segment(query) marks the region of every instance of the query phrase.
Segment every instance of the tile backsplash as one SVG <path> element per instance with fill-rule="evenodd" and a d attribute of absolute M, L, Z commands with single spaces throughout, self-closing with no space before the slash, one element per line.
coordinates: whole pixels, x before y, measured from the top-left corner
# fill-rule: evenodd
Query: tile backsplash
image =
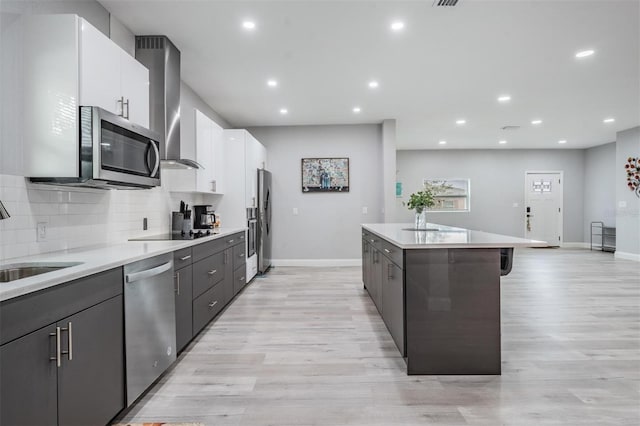
<path fill-rule="evenodd" d="M 178 210 L 180 199 L 191 205 L 203 203 L 203 195 L 198 194 L 169 192 L 165 186 L 147 190 L 103 190 L 79 188 L 59 187 L 31 183 L 24 177 L 0 174 L 0 198 L 11 216 L 8 220 L 0 220 L 0 261 L 23 256 L 108 243 L 126 242 L 130 238 L 169 232 L 171 212 Z M 37 229 L 39 223 L 43 223 L 46 230 L 46 238 L 38 240 Z M 148 230 L 143 230 L 143 218 L 148 219 Z M 211 200 L 207 200 L 209 204 L 215 204 Z"/>

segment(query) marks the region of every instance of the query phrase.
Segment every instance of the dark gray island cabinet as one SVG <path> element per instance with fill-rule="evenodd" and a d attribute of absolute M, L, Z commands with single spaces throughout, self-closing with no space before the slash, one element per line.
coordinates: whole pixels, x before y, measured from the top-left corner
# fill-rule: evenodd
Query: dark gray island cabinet
<path fill-rule="evenodd" d="M 414 231 L 410 224 L 367 224 L 362 227 L 363 282 L 407 365 L 407 374 L 446 375 L 501 374 L 500 281 L 501 275 L 506 275 L 511 270 L 513 247 L 530 247 L 547 245 L 542 242 L 433 224 L 429 224 L 429 231 Z"/>
<path fill-rule="evenodd" d="M 5 301 L 0 304 L 0 425 L 105 425 L 125 406 L 124 381 L 123 288 L 123 268 L 117 268 L 47 289 Z"/>

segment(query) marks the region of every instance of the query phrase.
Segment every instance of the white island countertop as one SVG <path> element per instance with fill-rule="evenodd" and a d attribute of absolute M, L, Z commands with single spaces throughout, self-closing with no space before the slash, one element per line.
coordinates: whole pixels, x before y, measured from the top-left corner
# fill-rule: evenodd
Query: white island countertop
<path fill-rule="evenodd" d="M 362 228 L 382 238 L 403 249 L 465 248 L 502 248 L 525 247 L 544 247 L 548 246 L 547 242 L 526 239 L 503 235 L 431 223 L 427 223 L 427 230 L 415 231 L 412 223 L 377 223 L 373 224 L 362 224 Z"/>
<path fill-rule="evenodd" d="M 143 241 L 130 241 L 123 243 L 80 248 L 9 259 L 0 263 L 0 270 L 8 266 L 24 264 L 80 263 L 77 265 L 5 283 L 0 283 L 0 301 L 3 301 L 104 271 L 147 258 L 171 252 L 224 237 L 236 233 L 244 231 L 248 228 L 219 228 L 216 234 L 191 240 L 165 240 Z"/>

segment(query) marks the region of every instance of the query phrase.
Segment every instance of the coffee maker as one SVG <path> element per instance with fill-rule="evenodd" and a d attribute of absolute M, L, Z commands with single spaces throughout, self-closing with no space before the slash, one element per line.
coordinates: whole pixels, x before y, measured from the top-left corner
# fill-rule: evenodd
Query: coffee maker
<path fill-rule="evenodd" d="M 194 229 L 213 229 L 216 221 L 216 216 L 212 206 L 210 205 L 194 205 Z"/>

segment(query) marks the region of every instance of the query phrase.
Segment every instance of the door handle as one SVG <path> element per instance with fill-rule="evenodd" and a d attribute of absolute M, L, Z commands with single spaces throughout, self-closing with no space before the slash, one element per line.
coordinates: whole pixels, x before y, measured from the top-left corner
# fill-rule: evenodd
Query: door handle
<path fill-rule="evenodd" d="M 54 333 L 50 333 L 50 337 L 55 337 L 56 341 L 56 353 L 54 357 L 50 357 L 51 362 L 52 361 L 56 361 L 56 365 L 59 369 L 61 366 L 61 329 L 60 327 L 56 327 L 56 332 Z"/>
<path fill-rule="evenodd" d="M 69 362 L 73 360 L 73 339 L 72 322 L 68 322 L 68 324 L 66 328 L 60 328 L 61 331 L 67 331 L 68 333 L 68 346 L 67 351 L 62 351 L 61 354 L 66 354 L 68 358 Z"/>
<path fill-rule="evenodd" d="M 160 159 L 159 150 L 157 146 L 156 145 L 155 141 L 151 140 L 150 140 L 149 144 L 150 143 L 154 150 L 156 158 L 156 161 L 153 169 L 151 173 L 150 177 L 154 177 L 158 171 L 160 164 Z"/>
<path fill-rule="evenodd" d="M 125 281 L 128 283 L 152 277 L 163 273 L 169 270 L 173 267 L 173 260 L 157 267 L 143 271 L 139 272 L 132 273 L 125 276 Z"/>
<path fill-rule="evenodd" d="M 175 276 L 176 277 L 176 281 L 177 285 L 176 292 L 179 297 L 180 293 L 180 276 L 178 271 Z"/>

